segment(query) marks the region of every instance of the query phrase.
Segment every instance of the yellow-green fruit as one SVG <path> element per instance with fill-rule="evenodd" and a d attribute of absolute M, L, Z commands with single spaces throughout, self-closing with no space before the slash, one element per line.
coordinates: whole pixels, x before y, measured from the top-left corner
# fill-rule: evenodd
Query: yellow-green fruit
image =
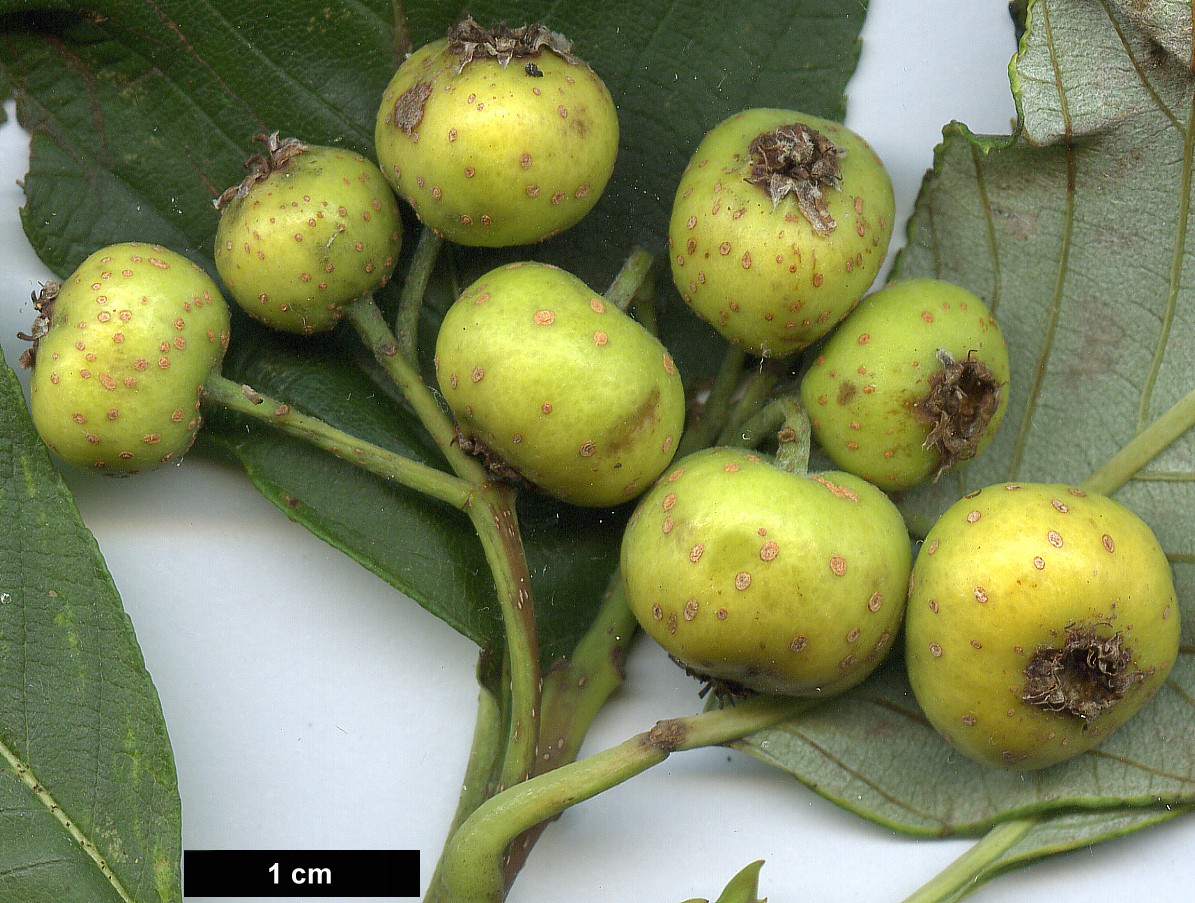
<path fill-rule="evenodd" d="M 74 465 L 115 474 L 147 470 L 179 459 L 191 444 L 200 424 L 200 390 L 211 373 L 218 368 L 229 340 L 229 310 L 216 285 L 207 274 L 181 255 L 152 245 L 125 242 L 92 253 L 40 308 L 49 330 L 37 340 L 31 383 L 31 416 L 40 436 L 55 453 Z"/>
<path fill-rule="evenodd" d="M 906 623 L 908 675 L 917 699 L 932 725 L 966 756 L 985 764 L 1033 770 L 1061 762 L 1094 747 L 1126 721 L 1163 685 L 1178 653 L 1181 621 L 1169 563 L 1148 525 L 1113 500 L 1063 484 L 996 484 L 963 498 L 944 513 L 926 537 L 914 566 Z"/>
<path fill-rule="evenodd" d="M 685 456 L 641 499 L 624 535 L 620 563 L 630 608 L 647 633 L 691 671 L 769 693 L 804 696 L 832 695 L 859 683 L 881 662 L 893 643 L 903 614 L 911 562 L 911 545 L 899 511 L 880 490 L 858 477 L 838 472 L 798 475 L 781 470 L 771 459 L 741 449 L 715 448 Z"/>
<path fill-rule="evenodd" d="M 402 225 L 395 195 L 374 163 L 347 149 L 304 145 L 290 138 L 280 142 L 271 137 L 270 158 L 240 186 L 225 193 L 214 248 L 216 267 L 232 298 L 247 314 L 278 330 L 306 334 L 332 329 L 351 300 L 384 286 L 394 270 L 401 245 Z"/>
<path fill-rule="evenodd" d="M 678 185 L 669 228 L 670 259 L 674 284 L 690 307 L 734 344 L 761 356 L 784 356 L 805 348 L 844 318 L 871 285 L 885 259 L 893 227 L 894 201 L 891 181 L 880 159 L 863 138 L 835 122 L 788 110 L 764 108 L 742 111 L 713 128 L 697 147 Z"/>
<path fill-rule="evenodd" d="M 436 41 L 414 52 L 402 64 L 382 97 L 374 135 L 379 164 L 399 196 L 410 203 L 422 221 L 451 241 L 464 245 L 499 247 L 534 243 L 576 224 L 596 204 L 612 172 L 620 139 L 616 110 L 605 84 L 587 65 L 567 51 L 568 42 L 540 27 L 504 31 L 515 52 L 506 60 L 487 54 L 485 35 Z"/>
<path fill-rule="evenodd" d="M 685 400 L 680 376 L 667 350 L 645 328 L 570 274 L 547 264 L 521 263 L 495 269 L 466 289 L 445 315 L 437 338 L 436 370 L 441 391 L 467 438 L 495 454 L 523 477 L 557 499 L 583 506 L 613 506 L 637 497 L 669 464 L 684 424 Z"/>
<path fill-rule="evenodd" d="M 991 313 L 979 298 L 962 288 L 938 279 L 914 278 L 892 282 L 866 297 L 833 333 L 801 382 L 802 401 L 811 419 L 814 437 L 838 467 L 863 477 L 889 492 L 910 487 L 982 452 L 992 440 L 1008 405 L 1010 364 L 1002 333 Z"/>

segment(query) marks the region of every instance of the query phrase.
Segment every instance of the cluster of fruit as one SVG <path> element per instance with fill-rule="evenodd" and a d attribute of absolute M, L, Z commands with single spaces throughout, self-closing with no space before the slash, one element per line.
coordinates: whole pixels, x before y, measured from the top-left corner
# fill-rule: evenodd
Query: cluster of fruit
<path fill-rule="evenodd" d="M 887 254 L 895 217 L 892 187 L 882 163 L 862 138 L 838 124 L 787 110 L 755 109 L 737 114 L 709 131 L 680 179 L 669 229 L 668 254 L 675 287 L 691 309 L 747 355 L 793 362 L 820 343 L 798 386 L 805 419 L 782 430 L 782 446 L 806 426 L 839 470 L 807 474 L 803 463 L 743 448 L 707 447 L 674 461 L 685 425 L 686 399 L 675 361 L 655 335 L 614 303 L 560 269 L 527 261 L 492 270 L 464 291 L 445 316 L 436 341 L 435 377 L 465 446 L 487 456 L 492 469 L 574 505 L 607 507 L 639 499 L 624 536 L 621 565 L 628 601 L 644 628 L 683 666 L 726 689 L 827 697 L 858 684 L 886 658 L 904 623 L 909 680 L 930 721 L 962 751 L 981 762 L 1032 769 L 1063 760 L 1101 741 L 1160 688 L 1176 657 L 1180 622 L 1168 564 L 1149 528 L 1119 504 L 1069 486 L 996 485 L 962 499 L 936 522 L 918 553 L 890 496 L 978 455 L 991 440 L 1008 406 L 1009 362 L 1000 328 L 980 298 L 931 278 L 899 280 L 867 295 Z M 445 240 L 487 248 L 532 244 L 569 227 L 589 213 L 610 178 L 618 146 L 618 114 L 605 85 L 560 36 L 541 26 L 481 28 L 467 18 L 448 37 L 410 54 L 381 98 L 375 135 L 378 165 L 349 151 L 271 136 L 244 181 L 222 194 L 213 258 L 225 291 L 248 314 L 275 328 L 305 334 L 331 329 L 354 300 L 391 278 L 403 238 L 399 198 Z M 230 316 L 220 286 L 179 254 L 152 246 L 122 243 L 93 253 L 69 279 L 42 291 L 30 351 L 33 420 L 46 443 L 67 461 L 115 474 L 147 469 L 181 457 L 200 428 L 200 400 L 229 343 Z"/>

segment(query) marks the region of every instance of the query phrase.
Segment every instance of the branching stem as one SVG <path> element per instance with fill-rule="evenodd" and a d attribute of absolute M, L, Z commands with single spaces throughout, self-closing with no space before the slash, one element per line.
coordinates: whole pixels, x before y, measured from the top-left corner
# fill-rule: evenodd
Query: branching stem
<path fill-rule="evenodd" d="M 443 242 L 441 236 L 433 229 L 424 227 L 420 235 L 402 292 L 395 330 L 401 352 L 411 366 L 417 366 L 418 327 L 426 288 Z"/>
<path fill-rule="evenodd" d="M 505 763 L 501 775 L 501 784 L 509 786 L 524 779 L 534 768 L 538 730 L 540 681 L 538 644 L 527 563 L 514 508 L 514 488 L 491 483 L 482 463 L 459 448 L 456 427 L 409 360 L 400 351 L 398 342 L 370 295 L 363 296 L 349 306 L 345 316 L 401 391 L 458 476 L 475 487 L 469 506 L 465 509 L 479 536 L 497 588 L 510 660 L 512 705 Z"/>
<path fill-rule="evenodd" d="M 653 728 L 611 748 L 537 776 L 484 802 L 455 834 L 445 855 L 439 899 L 445 903 L 501 903 L 506 891 L 503 866 L 507 846 L 513 838 L 570 807 L 616 785 L 665 760 L 672 752 L 721 744 L 763 729 L 796 715 L 815 704 L 814 700 L 759 696 L 734 707 L 658 722 Z"/>

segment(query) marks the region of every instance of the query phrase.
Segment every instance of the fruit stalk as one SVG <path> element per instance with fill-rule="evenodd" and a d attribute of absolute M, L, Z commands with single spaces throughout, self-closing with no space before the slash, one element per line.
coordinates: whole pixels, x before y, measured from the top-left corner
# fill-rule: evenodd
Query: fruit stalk
<path fill-rule="evenodd" d="M 261 421 L 287 434 L 310 443 L 385 479 L 392 480 L 461 510 L 469 508 L 474 488 L 464 480 L 372 444 L 337 429 L 318 418 L 298 412 L 285 403 L 218 375 L 211 375 L 202 389 L 205 401 Z"/>
<path fill-rule="evenodd" d="M 764 407 L 771 393 L 779 383 L 782 372 L 769 360 L 763 359 L 747 381 L 743 394 L 731 407 L 725 424 L 715 444 L 720 445 L 738 445 L 742 443 L 741 426 Z"/>
<path fill-rule="evenodd" d="M 378 362 L 394 381 L 457 475 L 476 486 L 486 485 L 487 478 L 480 463 L 458 447 L 456 428 L 429 390 L 416 369 L 400 351 L 400 344 L 386 323 L 372 296 L 367 294 L 355 300 L 345 311 L 345 317 L 357 331 Z"/>
<path fill-rule="evenodd" d="M 344 314 L 387 373 L 391 376 L 458 476 L 475 487 L 471 502 L 465 509 L 481 541 L 494 580 L 503 616 L 511 673 L 512 712 L 501 784 L 507 787 L 522 780 L 534 770 L 538 725 L 540 686 L 539 651 L 527 563 L 514 510 L 514 489 L 493 484 L 481 463 L 460 449 L 456 428 L 415 369 L 399 349 L 399 344 L 370 295 L 363 295 L 350 305 Z"/>
<path fill-rule="evenodd" d="M 815 700 L 761 696 L 737 706 L 658 722 L 653 728 L 611 748 L 530 779 L 487 800 L 470 816 L 452 838 L 444 856 L 440 887 L 429 890 L 428 899 L 444 903 L 501 903 L 507 892 L 503 866 L 506 848 L 513 838 L 575 804 L 588 799 L 664 761 L 672 752 L 722 744 L 781 722 L 816 704 Z"/>
<path fill-rule="evenodd" d="M 432 229 L 425 227 L 420 234 L 402 292 L 395 330 L 403 356 L 412 367 L 417 366 L 418 327 L 425 291 L 443 243 L 440 235 Z"/>
<path fill-rule="evenodd" d="M 625 312 L 636 295 L 644 286 L 654 263 L 654 257 L 644 249 L 636 247 L 631 251 L 619 272 L 605 294 L 605 298 L 616 305 Z"/>
<path fill-rule="evenodd" d="M 791 473 L 802 475 L 806 473 L 808 469 L 811 444 L 811 427 L 809 417 L 799 402 L 795 398 L 781 397 L 774 402 L 783 417 L 783 425 L 778 434 L 777 464 L 783 469 Z"/>
<path fill-rule="evenodd" d="M 746 355 L 741 349 L 731 346 L 727 350 L 708 397 L 703 405 L 694 406 L 690 421 L 679 445 L 676 457 L 680 459 L 713 443 L 725 424 L 731 400 L 741 378 Z"/>

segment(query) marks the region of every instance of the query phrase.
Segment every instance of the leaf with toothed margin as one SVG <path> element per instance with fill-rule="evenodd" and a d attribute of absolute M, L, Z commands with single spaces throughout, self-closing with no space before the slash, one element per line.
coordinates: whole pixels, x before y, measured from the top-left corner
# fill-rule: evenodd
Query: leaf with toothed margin
<path fill-rule="evenodd" d="M 131 625 L 96 546 L 27 416 L 21 386 L 6 366 L 0 374 L 0 814 L 0 899 L 33 903 L 73 900 L 120 903 L 180 900 L 181 813 L 174 762 L 157 693 L 146 671 Z"/>

